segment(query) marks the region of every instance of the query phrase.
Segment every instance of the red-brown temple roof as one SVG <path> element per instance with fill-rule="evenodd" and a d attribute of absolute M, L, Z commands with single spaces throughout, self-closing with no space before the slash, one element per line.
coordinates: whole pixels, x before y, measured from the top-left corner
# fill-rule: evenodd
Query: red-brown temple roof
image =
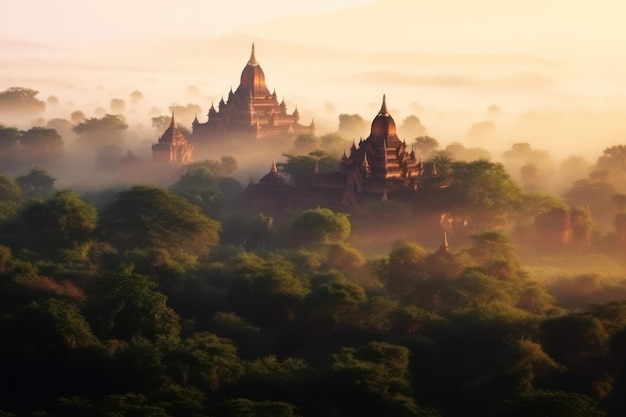
<path fill-rule="evenodd" d="M 386 99 L 384 94 L 381 108 L 376 116 L 373 121 L 371 127 L 371 135 L 385 136 L 396 135 L 396 127 L 395 122 L 388 112 L 386 105 Z"/>

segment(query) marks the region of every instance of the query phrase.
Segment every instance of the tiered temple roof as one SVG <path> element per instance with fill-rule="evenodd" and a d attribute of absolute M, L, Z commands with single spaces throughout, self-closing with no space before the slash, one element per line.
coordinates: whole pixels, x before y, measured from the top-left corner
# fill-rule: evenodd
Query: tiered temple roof
<path fill-rule="evenodd" d="M 233 138 L 250 139 L 257 139 L 282 136 L 287 134 L 308 133 L 313 133 L 315 128 L 313 121 L 310 125 L 303 125 L 299 123 L 300 117 L 297 108 L 290 115 L 287 111 L 284 99 L 278 103 L 276 91 L 270 92 L 265 83 L 265 75 L 256 58 L 254 45 L 253 43 L 251 55 L 241 74 L 239 87 L 234 91 L 230 90 L 227 100 L 221 99 L 216 110 L 212 103 L 208 113 L 208 119 L 205 123 L 201 123 L 196 119 L 193 124 L 193 137 L 197 144 L 208 140 Z"/>
<path fill-rule="evenodd" d="M 158 140 L 158 143 L 152 145 L 153 161 L 163 162 L 188 163 L 192 162 L 194 148 L 187 140 L 183 133 L 177 126 L 175 120 L 174 113 L 172 113 L 171 121 L 169 126 Z"/>
<path fill-rule="evenodd" d="M 258 183 L 254 183 L 251 178 L 250 184 L 245 188 L 245 195 L 248 201 L 254 201 L 257 205 L 260 203 L 264 206 L 272 206 L 272 208 L 285 207 L 293 197 L 294 192 L 294 188 L 286 182 L 278 171 L 275 159 L 273 159 L 270 171 L 260 179 Z"/>
<path fill-rule="evenodd" d="M 274 162 L 271 170 L 257 184 L 251 183 L 246 189 L 246 194 L 251 203 L 266 202 L 274 202 L 276 207 L 283 208 L 291 206 L 303 207 L 321 205 L 327 207 L 356 206 L 361 198 L 386 201 L 396 198 L 409 198 L 425 184 L 438 177 L 434 163 L 423 163 L 421 157 L 417 158 L 415 152 L 407 149 L 406 143 L 397 136 L 395 122 L 387 109 L 386 98 L 384 95 L 382 105 L 372 122 L 370 134 L 365 140 L 361 139 L 357 144 L 354 140 L 348 155 L 345 151 L 340 163 L 339 170 L 332 172 L 321 172 L 318 162 L 312 169 L 312 182 L 309 188 L 303 187 L 296 189 L 287 184 L 278 172 Z"/>
<path fill-rule="evenodd" d="M 387 110 L 386 97 L 383 96 L 382 106 L 372 122 L 370 134 L 365 140 L 360 140 L 358 146 L 353 142 L 349 156 L 344 153 L 340 163 L 340 171 L 347 176 L 347 185 L 344 204 L 355 204 L 356 193 L 367 192 L 385 196 L 390 192 L 400 189 L 416 190 L 418 186 L 418 179 L 424 172 L 422 161 L 417 159 L 414 151 L 408 151 L 405 142 L 400 140 L 397 135 L 395 122 Z"/>

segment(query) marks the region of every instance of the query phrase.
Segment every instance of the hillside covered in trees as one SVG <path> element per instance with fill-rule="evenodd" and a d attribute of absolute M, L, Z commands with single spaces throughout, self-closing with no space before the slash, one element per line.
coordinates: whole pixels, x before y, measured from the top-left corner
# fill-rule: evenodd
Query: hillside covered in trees
<path fill-rule="evenodd" d="M 345 212 L 318 206 L 287 206 L 265 212 L 247 200 L 243 180 L 255 166 L 229 154 L 187 165 L 157 165 L 123 154 L 131 132 L 122 114 L 87 117 L 78 109 L 67 119 L 40 121 L 25 129 L 0 125 L 0 332 L 0 370 L 4 383 L 0 395 L 0 416 L 301 416 L 566 417 L 623 416 L 626 412 L 626 145 L 609 146 L 592 164 L 577 154 L 556 163 L 548 152 L 517 142 L 501 155 L 455 142 L 442 147 L 414 115 L 400 125 L 413 133 L 412 148 L 438 169 L 439 175 L 426 179 L 414 200 L 371 198 Z M 264 174 L 273 155 L 283 154 L 276 168 L 300 191 L 306 192 L 315 170 L 336 171 L 342 151 L 350 146 L 349 134 L 362 130 L 362 116 L 340 115 L 338 132 L 290 136 L 256 145 L 252 156 Z M 55 100 L 38 101 L 36 91 L 14 87 L 0 94 L 0 105 L 37 115 Z M 124 101 L 111 101 L 111 111 L 124 112 Z M 170 118 L 161 115 L 152 119 L 157 130 Z M 140 92 L 132 92 L 130 104 L 142 100 Z"/>
<path fill-rule="evenodd" d="M 471 216 L 473 227 L 450 236 L 461 243 L 421 246 L 419 230 L 412 240 L 397 241 L 383 254 L 368 231 L 373 217 L 389 224 L 407 209 L 398 204 L 379 202 L 351 215 L 322 208 L 294 211 L 282 219 L 241 211 L 241 186 L 223 174 L 232 170 L 237 162 L 229 158 L 190 165 L 171 187 L 140 185 L 80 193 L 54 189 L 55 179 L 42 168 L 16 178 L 1 176 L 0 324 L 3 337 L 0 358 L 4 387 L 0 394 L 2 416 L 381 416 L 619 416 L 625 414 L 626 332 L 626 280 L 604 281 L 602 275 L 576 275 L 546 282 L 533 258 L 547 251 L 565 263 L 593 262 L 623 270 L 620 230 L 598 238 L 587 211 L 573 208 L 561 200 L 529 193 L 512 181 L 501 165 L 485 161 L 451 162 L 447 170 L 456 181 L 442 193 L 453 213 Z M 570 229 L 556 227 L 560 218 Z M 571 229 L 567 239 L 558 234 Z M 427 216 L 426 211 L 408 216 Z"/>

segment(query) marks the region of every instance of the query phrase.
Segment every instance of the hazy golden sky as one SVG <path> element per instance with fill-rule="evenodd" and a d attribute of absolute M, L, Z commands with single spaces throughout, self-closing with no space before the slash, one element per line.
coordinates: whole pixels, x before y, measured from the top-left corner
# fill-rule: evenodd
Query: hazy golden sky
<path fill-rule="evenodd" d="M 318 0 L 314 1 L 272 0 L 259 1 L 239 0 L 210 1 L 202 0 L 109 0 L 105 3 L 85 0 L 3 0 L 0 4 L 0 89 L 15 85 L 37 88 L 45 95 L 55 94 L 70 103 L 88 108 L 105 107 L 111 97 L 124 96 L 134 89 L 143 91 L 152 104 L 164 110 L 171 103 L 195 102 L 207 108 L 238 83 L 252 40 L 257 43 L 257 54 L 269 86 L 285 97 L 290 108 L 297 104 L 303 118 L 316 117 L 333 125 L 339 112 L 363 114 L 367 119 L 380 105 L 380 97 L 387 92 L 388 103 L 398 120 L 417 112 L 437 135 L 459 135 L 474 121 L 486 118 L 486 107 L 497 103 L 513 124 L 515 116 L 530 111 L 570 112 L 566 119 L 577 120 L 574 111 L 603 112 L 600 117 L 590 117 L 584 133 L 597 131 L 604 117 L 626 109 L 626 2 L 615 0 L 435 0 Z M 611 123 L 610 137 L 617 137 L 623 126 Z"/>

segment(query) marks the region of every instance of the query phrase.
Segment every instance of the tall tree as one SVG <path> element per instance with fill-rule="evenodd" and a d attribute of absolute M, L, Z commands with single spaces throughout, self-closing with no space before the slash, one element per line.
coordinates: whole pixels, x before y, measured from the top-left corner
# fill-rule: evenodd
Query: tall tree
<path fill-rule="evenodd" d="M 291 241 L 296 244 L 307 246 L 343 241 L 350 235 L 351 229 L 351 225 L 347 215 L 324 208 L 305 210 L 294 222 L 290 228 Z"/>
<path fill-rule="evenodd" d="M 45 109 L 46 105 L 44 101 L 37 98 L 38 91 L 29 88 L 17 87 L 10 87 L 7 90 L 0 92 L 0 112 L 7 114 L 18 116 L 33 116 L 42 113 Z"/>
<path fill-rule="evenodd" d="M 483 160 L 468 162 L 452 162 L 452 184 L 444 192 L 449 200 L 450 205 L 456 213 L 469 216 L 474 227 L 497 226 L 513 220 L 513 212 L 520 205 L 523 195 L 521 188 L 511 179 L 502 164 L 490 162 Z"/>
<path fill-rule="evenodd" d="M 44 163 L 60 157 L 63 151 L 63 138 L 58 134 L 56 130 L 42 127 L 34 127 L 20 133 L 20 144 L 26 160 L 34 164 Z"/>
<path fill-rule="evenodd" d="M 413 145 L 417 153 L 425 159 L 429 158 L 432 152 L 439 148 L 439 143 L 436 139 L 429 136 L 419 136 L 414 139 Z"/>
<path fill-rule="evenodd" d="M 50 175 L 46 170 L 35 167 L 28 174 L 17 177 L 16 180 L 22 192 L 25 197 L 50 197 L 54 191 L 54 184 L 56 179 L 50 176 Z"/>
<path fill-rule="evenodd" d="M 92 279 L 88 285 L 89 296 L 85 308 L 85 313 L 96 335 L 103 339 L 120 339 L 128 342 L 141 338 L 156 342 L 178 342 L 180 330 L 179 318 L 177 314 L 167 306 L 166 296 L 159 292 L 156 282 L 150 278 L 127 271 L 105 275 Z"/>
<path fill-rule="evenodd" d="M 148 186 L 136 186 L 118 194 L 117 199 L 104 209 L 100 216 L 98 230 L 101 236 L 121 251 L 153 248 L 162 250 L 174 257 L 191 255 L 196 257 L 206 255 L 217 245 L 220 226 L 218 222 L 207 217 L 200 212 L 200 208 L 185 199 L 166 189 Z"/>
<path fill-rule="evenodd" d="M 20 226 L 19 236 L 29 248 L 45 253 L 50 254 L 63 250 L 72 250 L 86 243 L 91 237 L 91 232 L 96 228 L 97 212 L 94 206 L 82 200 L 75 192 L 68 190 L 63 190 L 58 192 L 50 199 L 42 201 L 36 201 L 27 206 L 20 214 Z"/>
<path fill-rule="evenodd" d="M 79 141 L 83 144 L 98 147 L 110 145 L 122 146 L 124 133 L 128 128 L 123 116 L 107 114 L 100 118 L 90 118 L 81 122 L 74 127 L 74 131 L 79 135 Z"/>
<path fill-rule="evenodd" d="M 6 127 L 0 124 L 0 170 L 5 171 L 14 169 L 21 164 L 20 159 L 18 143 L 19 143 L 19 130 L 11 127 Z"/>

